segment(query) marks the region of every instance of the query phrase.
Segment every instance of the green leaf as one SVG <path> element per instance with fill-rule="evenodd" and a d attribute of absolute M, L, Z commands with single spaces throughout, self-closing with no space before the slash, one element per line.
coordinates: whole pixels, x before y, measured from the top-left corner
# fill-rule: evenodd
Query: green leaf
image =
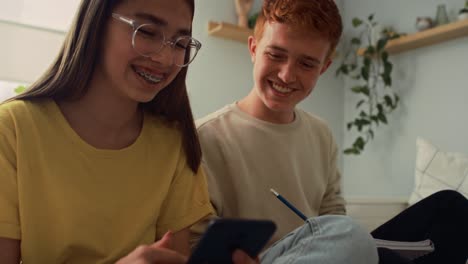
<path fill-rule="evenodd" d="M 354 37 L 353 39 L 352 37 L 351 44 L 356 45 L 361 45 L 361 40 L 358 38 Z"/>
<path fill-rule="evenodd" d="M 357 18 L 353 18 L 352 23 L 355 28 L 360 26 L 363 22 L 361 19 Z"/>
<path fill-rule="evenodd" d="M 385 97 L 384 95 L 385 104 L 388 106 L 393 108 L 393 102 L 392 98 L 388 95 L 386 95 Z"/>
<path fill-rule="evenodd" d="M 384 72 L 388 74 L 389 75 L 390 75 L 393 69 L 393 64 L 387 61 L 387 62 L 384 63 Z"/>
<path fill-rule="evenodd" d="M 355 126 L 356 126 L 358 131 L 361 132 L 364 126 L 367 126 L 371 124 L 372 123 L 368 120 L 364 118 L 360 118 L 362 119 L 357 119 L 355 122 Z"/>
<path fill-rule="evenodd" d="M 374 16 L 374 14 L 370 14 L 368 17 L 368 20 L 371 21 L 373 20 Z"/>
<path fill-rule="evenodd" d="M 362 86 L 355 86 L 351 88 L 351 91 L 355 93 L 360 93 L 362 89 Z"/>
<path fill-rule="evenodd" d="M 379 53 L 382 49 L 383 50 L 387 43 L 387 39 L 379 39 L 377 45 L 377 50 Z"/>
<path fill-rule="evenodd" d="M 365 145 L 365 142 L 363 138 L 362 137 L 358 137 L 355 141 L 353 145 L 353 147 L 359 150 L 363 150 Z"/>
<path fill-rule="evenodd" d="M 367 81 L 369 80 L 369 67 L 365 67 L 365 66 L 361 68 L 361 75 L 364 80 Z"/>
<path fill-rule="evenodd" d="M 340 69 L 342 73 L 347 75 L 348 73 L 349 75 L 348 66 L 345 64 L 343 64 L 340 68 Z"/>
<path fill-rule="evenodd" d="M 367 86 L 363 86 L 365 87 L 362 87 L 362 89 L 361 93 L 366 94 L 364 95 L 368 96 L 370 95 L 370 91 L 368 87 Z"/>
<path fill-rule="evenodd" d="M 369 118 L 376 123 L 378 126 L 380 122 L 380 121 L 378 117 L 379 116 L 374 115 Z"/>
<path fill-rule="evenodd" d="M 360 151 L 354 148 L 349 148 L 344 150 L 344 154 L 349 154 L 347 155 L 352 154 L 356 155 L 360 154 Z"/>
<path fill-rule="evenodd" d="M 383 107 L 382 104 L 378 103 L 377 106 L 378 112 L 380 115 L 383 111 Z"/>
<path fill-rule="evenodd" d="M 374 138 L 374 134 L 373 130 L 369 129 L 368 132 L 369 136 L 373 139 Z"/>
<path fill-rule="evenodd" d="M 360 94 L 358 93 L 366 94 L 368 97 L 370 92 L 368 87 L 366 86 L 355 86 L 351 88 L 352 92 Z"/>
<path fill-rule="evenodd" d="M 18 87 L 14 89 L 14 92 L 18 94 L 22 93 L 26 90 L 26 86 L 22 85 L 18 86 Z"/>
<path fill-rule="evenodd" d="M 359 108 L 364 102 L 365 104 L 365 100 L 361 100 L 356 104 L 356 108 Z"/>
<path fill-rule="evenodd" d="M 383 51 L 381 54 L 381 57 L 384 62 L 388 61 L 388 59 L 389 55 L 387 51 Z"/>
<path fill-rule="evenodd" d="M 378 116 L 379 120 L 383 122 L 384 124 L 388 124 L 387 118 L 386 117 L 384 113 L 382 112 L 378 114 Z"/>
<path fill-rule="evenodd" d="M 371 60 L 369 57 L 365 57 L 363 61 L 363 63 L 366 67 L 370 67 L 372 61 Z"/>
<path fill-rule="evenodd" d="M 347 125 L 347 130 L 350 130 L 352 127 L 354 123 L 352 122 L 348 122 Z"/>
<path fill-rule="evenodd" d="M 369 47 L 368 45 L 365 51 L 365 55 L 370 56 L 371 56 L 375 53 L 375 49 L 374 46 L 369 45 Z"/>
<path fill-rule="evenodd" d="M 400 98 L 399 99 L 398 95 L 395 94 L 394 97 L 394 101 L 393 108 L 391 109 L 395 109 L 397 106 L 399 102 Z"/>
<path fill-rule="evenodd" d="M 381 75 L 385 85 L 386 86 L 388 87 L 392 85 L 392 80 L 389 74 L 384 73 Z"/>
<path fill-rule="evenodd" d="M 366 117 L 367 115 L 367 113 L 363 111 L 361 111 L 359 115 L 361 117 Z"/>

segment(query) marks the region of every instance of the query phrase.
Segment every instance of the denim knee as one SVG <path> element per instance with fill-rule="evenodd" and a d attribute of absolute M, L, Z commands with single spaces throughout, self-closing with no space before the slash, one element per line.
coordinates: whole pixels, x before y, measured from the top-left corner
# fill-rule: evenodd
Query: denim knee
<path fill-rule="evenodd" d="M 331 215 L 312 218 L 307 220 L 305 224 L 287 235 L 267 250 L 263 255 L 261 259 L 262 263 L 298 263 L 345 264 L 360 264 L 364 263 L 373 264 L 378 264 L 377 250 L 373 239 L 367 231 L 349 217 L 345 216 Z"/>
<path fill-rule="evenodd" d="M 335 248 L 340 252 L 335 258 L 334 263 L 365 263 L 367 264 L 378 263 L 378 254 L 374 239 L 366 229 L 361 225 L 348 216 L 332 215 L 315 219 L 321 226 L 322 232 L 327 235 L 328 238 L 335 242 Z"/>

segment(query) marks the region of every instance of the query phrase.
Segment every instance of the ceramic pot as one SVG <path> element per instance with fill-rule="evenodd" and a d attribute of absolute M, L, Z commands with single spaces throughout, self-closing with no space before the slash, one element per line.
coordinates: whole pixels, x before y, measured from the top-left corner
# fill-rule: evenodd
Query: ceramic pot
<path fill-rule="evenodd" d="M 418 31 L 422 31 L 431 28 L 433 26 L 433 22 L 431 18 L 429 17 L 417 17 L 416 21 L 416 25 L 415 25 Z"/>
<path fill-rule="evenodd" d="M 461 20 L 468 19 L 468 9 L 465 10 L 467 11 L 461 11 L 458 16 L 458 20 Z"/>

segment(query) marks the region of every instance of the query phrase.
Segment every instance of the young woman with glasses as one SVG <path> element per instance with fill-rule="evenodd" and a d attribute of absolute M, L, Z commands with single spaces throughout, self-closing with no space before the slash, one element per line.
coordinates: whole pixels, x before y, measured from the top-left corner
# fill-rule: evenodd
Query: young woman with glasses
<path fill-rule="evenodd" d="M 200 168 L 201 153 L 187 94 L 185 82 L 188 64 L 192 62 L 201 46 L 199 42 L 190 36 L 195 0 L 83 0 L 58 56 L 50 68 L 24 93 L 0 105 L 0 263 L 89 263 L 184 263 L 188 254 L 188 228 L 195 222 L 212 212 L 203 172 Z"/>

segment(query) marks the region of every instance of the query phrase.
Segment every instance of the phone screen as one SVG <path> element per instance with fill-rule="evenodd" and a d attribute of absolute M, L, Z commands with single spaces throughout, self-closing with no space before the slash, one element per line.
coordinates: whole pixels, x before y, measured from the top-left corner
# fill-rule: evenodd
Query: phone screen
<path fill-rule="evenodd" d="M 187 264 L 209 264 L 232 263 L 232 254 L 235 249 L 240 249 L 253 258 L 257 256 L 270 239 L 275 231 L 276 227 L 275 223 L 269 220 L 226 219 L 216 219 L 211 222 L 207 230 L 194 250 Z"/>

